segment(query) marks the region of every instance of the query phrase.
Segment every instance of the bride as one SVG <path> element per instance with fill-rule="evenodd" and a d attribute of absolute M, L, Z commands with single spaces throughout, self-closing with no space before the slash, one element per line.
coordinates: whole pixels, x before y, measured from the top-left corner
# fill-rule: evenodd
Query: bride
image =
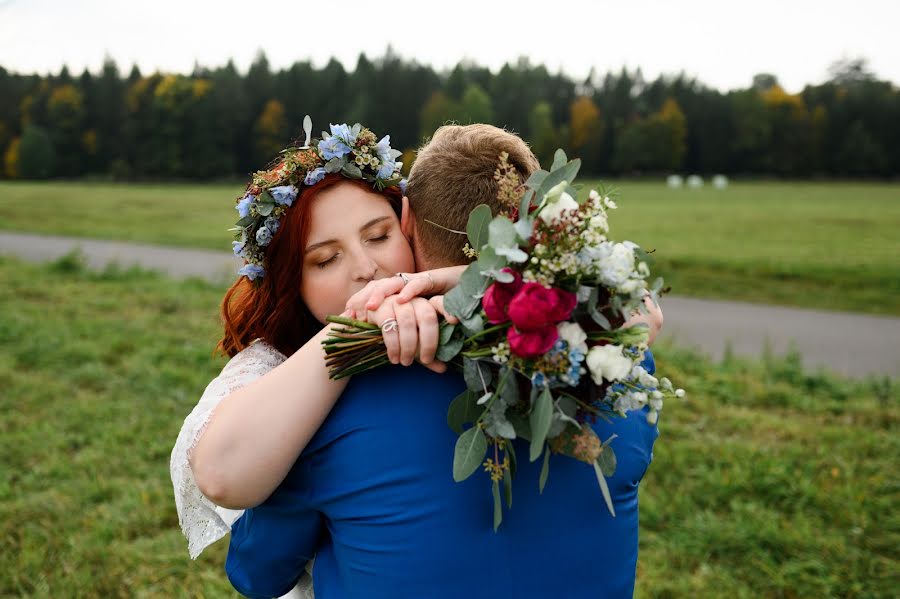
<path fill-rule="evenodd" d="M 247 261 L 221 303 L 225 331 L 217 349 L 231 358 L 217 378 L 210 382 L 196 407 L 185 420 L 171 456 L 170 467 L 179 519 L 192 558 L 226 534 L 243 509 L 260 504 L 275 490 L 329 413 L 348 382 L 330 380 L 321 344 L 332 328 L 324 322 L 327 315 L 345 313 L 382 325 L 391 362 L 408 366 L 415 360 L 440 373 L 447 367 L 435 360 L 439 316 L 455 321 L 443 308 L 442 295 L 456 284 L 464 266 L 417 272 L 412 245 L 415 226 L 399 173 L 401 166 L 387 136 L 377 142 L 374 133 L 359 126 L 331 125 L 331 134 L 316 144 L 287 149 L 270 169 L 256 174 L 238 204 L 240 241 L 234 242 L 234 252 Z M 311 577 L 306 576 L 287 597 L 312 597 Z M 661 317 L 650 313 L 651 328 L 658 328 Z"/>

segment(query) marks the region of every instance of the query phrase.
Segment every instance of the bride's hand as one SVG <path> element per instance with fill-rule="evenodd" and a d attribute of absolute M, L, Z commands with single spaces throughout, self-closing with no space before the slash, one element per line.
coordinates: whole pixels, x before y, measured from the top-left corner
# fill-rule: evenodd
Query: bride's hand
<path fill-rule="evenodd" d="M 398 303 L 406 303 L 416 297 L 427 296 L 433 296 L 446 293 L 458 283 L 460 277 L 466 265 L 438 269 L 416 273 L 404 274 L 406 280 L 400 276 L 388 277 L 369 282 L 364 288 L 355 294 L 347 302 L 344 308 L 351 312 L 351 318 L 356 318 L 370 311 L 378 309 L 387 297 L 394 296 Z"/>
<path fill-rule="evenodd" d="M 398 303 L 393 296 L 388 298 L 376 310 L 367 312 L 367 321 L 383 327 L 385 322 L 396 320 L 397 325 L 391 330 L 383 331 L 383 336 L 389 360 L 394 364 L 402 364 L 409 367 L 415 358 L 426 367 L 436 372 L 443 372 L 447 369 L 445 363 L 435 360 L 440 334 L 438 315 L 443 315 L 451 324 L 459 321 L 443 309 L 443 295 L 428 299 L 417 297 L 410 302 Z"/>

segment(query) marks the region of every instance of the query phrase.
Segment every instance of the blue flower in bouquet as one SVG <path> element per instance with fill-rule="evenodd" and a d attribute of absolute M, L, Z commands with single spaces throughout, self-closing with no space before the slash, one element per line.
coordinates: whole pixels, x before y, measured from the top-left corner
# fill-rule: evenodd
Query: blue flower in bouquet
<path fill-rule="evenodd" d="M 248 194 L 243 198 L 239 201 L 235 207 L 239 214 L 240 218 L 244 218 L 250 215 L 250 206 L 252 202 L 256 200 L 255 196 Z"/>
<path fill-rule="evenodd" d="M 583 369 L 581 365 L 585 358 L 585 353 L 579 348 L 574 348 L 569 351 L 568 356 L 570 366 L 568 371 L 566 372 L 565 377 L 570 385 L 577 386 L 580 382 L 583 371 Z"/>
<path fill-rule="evenodd" d="M 276 204 L 290 207 L 296 198 L 298 191 L 293 185 L 288 185 L 284 186 L 274 187 L 269 190 Z"/>
<path fill-rule="evenodd" d="M 535 372 L 531 377 L 531 381 L 533 386 L 538 388 L 546 386 L 547 382 L 547 377 L 543 373 L 539 372 Z"/>
<path fill-rule="evenodd" d="M 233 252 L 235 256 L 243 257 L 243 251 L 246 245 L 246 238 L 241 241 L 233 241 L 232 244 Z"/>
<path fill-rule="evenodd" d="M 400 180 L 399 185 L 402 195 L 406 195 L 407 184 L 407 180 L 408 179 L 404 178 Z"/>
<path fill-rule="evenodd" d="M 319 182 L 324 178 L 326 174 L 326 170 L 322 167 L 318 167 L 309 171 L 306 176 L 304 180 L 304 185 L 310 186 L 314 185 Z"/>
<path fill-rule="evenodd" d="M 272 231 L 266 227 L 262 227 L 257 230 L 255 238 L 258 245 L 263 246 L 267 246 L 272 238 Z"/>
<path fill-rule="evenodd" d="M 238 275 L 247 276 L 249 280 L 253 281 L 257 278 L 262 278 L 265 271 L 263 267 L 255 264 L 246 264 L 238 271 Z"/>

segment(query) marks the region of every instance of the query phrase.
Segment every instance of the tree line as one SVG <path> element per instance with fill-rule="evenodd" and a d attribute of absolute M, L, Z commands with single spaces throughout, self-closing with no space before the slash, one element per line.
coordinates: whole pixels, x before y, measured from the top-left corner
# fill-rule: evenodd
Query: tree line
<path fill-rule="evenodd" d="M 311 114 L 316 134 L 331 122 L 362 122 L 379 134 L 390 133 L 392 146 L 403 151 L 408 167 L 419 144 L 444 122 L 488 122 L 514 130 L 529 141 L 542 163 L 549 163 L 557 146 L 582 159 L 585 173 L 624 176 L 682 172 L 686 173 L 792 177 L 895 177 L 900 171 L 900 90 L 893 83 L 877 79 L 862 60 L 843 60 L 832 64 L 829 80 L 790 95 L 772 74 L 756 74 L 746 88 L 721 92 L 681 73 L 646 80 L 640 70 L 591 74 L 582 81 L 522 58 L 495 71 L 465 61 L 444 72 L 398 57 L 389 48 L 384 56 L 372 60 L 361 54 L 352 72 L 333 59 L 320 68 L 305 60 L 275 71 L 261 52 L 244 74 L 231 62 L 214 69 L 196 66 L 190 75 L 140 72 L 136 66 L 125 76 L 112 59 L 107 59 L 99 73 L 71 74 L 67 68 L 48 76 L 17 74 L 0 67 L 0 177 L 33 179 L 101 176 L 124 180 L 230 178 L 262 168 L 288 143 L 300 135 L 303 116 Z"/>

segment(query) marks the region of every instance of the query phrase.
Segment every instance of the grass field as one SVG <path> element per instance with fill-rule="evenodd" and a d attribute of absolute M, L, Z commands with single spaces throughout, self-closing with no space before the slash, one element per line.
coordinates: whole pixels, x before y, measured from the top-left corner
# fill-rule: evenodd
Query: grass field
<path fill-rule="evenodd" d="M 900 315 L 900 185 L 865 183 L 737 183 L 722 191 L 710 188 L 669 190 L 661 183 L 616 181 L 621 193 L 619 207 L 611 219 L 615 239 L 632 239 L 658 255 L 657 271 L 664 276 L 676 294 L 818 308 Z M 241 185 L 125 185 L 121 184 L 0 182 L 0 229 L 146 242 L 169 245 L 228 250 L 230 238 L 226 231 L 236 219 L 232 200 L 242 191 Z"/>
<path fill-rule="evenodd" d="M 222 568 L 227 543 L 215 544 L 197 562 L 190 562 L 177 522 L 168 471 L 169 454 L 182 421 L 223 362 L 210 356 L 218 331 L 215 311 L 223 289 L 196 281 L 174 282 L 140 271 L 88 272 L 73 258 L 39 267 L 0 257 L 0 457 L 0 597 L 233 597 Z M 666 347 L 656 349 L 659 367 L 690 392 L 686 399 L 666 404 L 654 460 L 641 490 L 641 546 L 637 597 L 867 597 L 895 597 L 900 539 L 895 513 L 898 496 L 896 457 L 900 452 L 900 415 L 895 388 L 885 381 L 853 381 L 802 372 L 796 357 L 749 362 L 731 359 L 716 365 L 690 353 Z"/>

